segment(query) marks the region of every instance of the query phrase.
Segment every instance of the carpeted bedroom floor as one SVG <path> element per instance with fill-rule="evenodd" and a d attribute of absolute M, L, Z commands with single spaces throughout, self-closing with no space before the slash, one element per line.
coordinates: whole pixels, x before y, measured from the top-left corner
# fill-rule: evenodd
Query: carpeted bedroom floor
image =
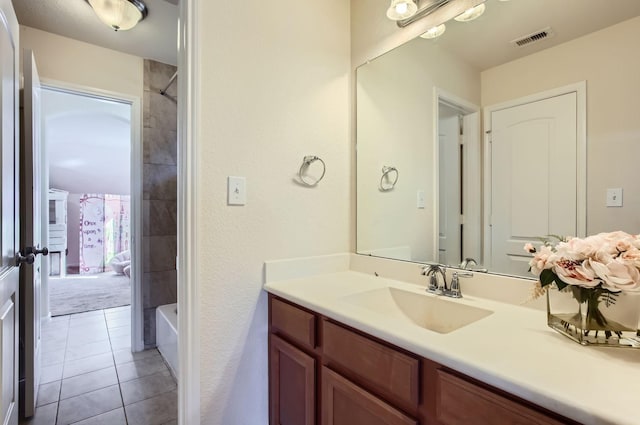
<path fill-rule="evenodd" d="M 123 275 L 118 275 L 113 272 L 106 272 L 101 274 L 91 275 L 69 275 L 63 278 L 49 277 L 50 310 L 52 316 L 57 316 L 130 305 L 131 293 L 130 279 Z"/>

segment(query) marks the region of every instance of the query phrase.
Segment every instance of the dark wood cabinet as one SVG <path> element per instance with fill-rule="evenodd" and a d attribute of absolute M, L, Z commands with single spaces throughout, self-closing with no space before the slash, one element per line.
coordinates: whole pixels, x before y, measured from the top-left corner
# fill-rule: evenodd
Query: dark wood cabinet
<path fill-rule="evenodd" d="M 322 371 L 322 425 L 418 425 L 418 422 L 393 407 L 335 372 L 323 366 Z"/>
<path fill-rule="evenodd" d="M 560 425 L 567 422 L 561 422 L 553 418 L 480 386 L 440 369 L 437 373 L 437 392 L 436 413 L 439 424 L 446 425 L 468 424 L 481 425 L 505 424 L 512 425 Z"/>
<path fill-rule="evenodd" d="M 493 387 L 465 376 L 428 359 L 422 358 L 362 332 L 348 327 L 274 296 L 269 295 L 269 328 L 270 425 L 531 425 L 579 424 Z"/>
<path fill-rule="evenodd" d="M 270 338 L 270 366 L 269 371 L 270 393 L 270 424 L 276 425 L 314 425 L 316 416 L 316 360 L 312 357 L 271 333 Z"/>
<path fill-rule="evenodd" d="M 322 346 L 325 363 L 340 371 L 346 376 L 358 382 L 366 382 L 367 386 L 373 388 L 386 399 L 401 407 L 409 410 L 418 404 L 419 372 L 419 361 L 417 357 L 408 355 L 388 346 L 379 343 L 367 337 L 355 333 L 341 326 L 323 319 L 322 324 L 323 346 Z"/>
<path fill-rule="evenodd" d="M 270 304 L 270 327 L 272 331 L 282 334 L 294 341 L 304 348 L 310 349 L 314 349 L 316 345 L 316 316 L 312 313 L 299 308 L 274 298 Z"/>

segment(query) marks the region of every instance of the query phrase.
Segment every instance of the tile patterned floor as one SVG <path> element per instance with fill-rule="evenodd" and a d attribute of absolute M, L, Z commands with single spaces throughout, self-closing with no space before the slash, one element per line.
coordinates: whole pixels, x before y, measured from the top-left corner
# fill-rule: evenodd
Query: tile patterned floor
<path fill-rule="evenodd" d="M 41 382 L 38 395 L 38 405 L 35 416 L 20 423 L 26 425 L 177 425 L 177 385 L 158 351 L 154 349 L 138 353 L 130 353 L 130 306 L 56 317 L 43 325 L 42 334 L 43 348 Z"/>

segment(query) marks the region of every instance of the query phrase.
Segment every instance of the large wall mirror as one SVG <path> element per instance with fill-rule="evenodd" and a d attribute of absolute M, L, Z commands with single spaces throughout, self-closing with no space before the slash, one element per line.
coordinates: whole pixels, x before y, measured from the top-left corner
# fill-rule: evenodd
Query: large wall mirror
<path fill-rule="evenodd" d="M 579 236 L 617 229 L 640 234 L 640 177 L 636 163 L 640 155 L 640 1 L 634 0 L 486 0 L 484 15 L 471 22 L 446 21 L 446 32 L 435 39 L 417 38 L 357 68 L 357 253 L 424 263 L 483 268 L 499 273 L 528 277 L 528 256 L 521 247 L 526 243 L 551 234 Z M 622 205 L 607 197 L 622 188 Z"/>

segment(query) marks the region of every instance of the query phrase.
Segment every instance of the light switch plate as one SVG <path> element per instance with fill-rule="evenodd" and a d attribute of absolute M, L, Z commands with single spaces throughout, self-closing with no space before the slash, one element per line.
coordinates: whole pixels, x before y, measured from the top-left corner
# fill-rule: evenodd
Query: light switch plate
<path fill-rule="evenodd" d="M 418 190 L 417 193 L 417 198 L 416 200 L 418 209 L 424 209 L 426 205 L 425 193 L 424 190 Z"/>
<path fill-rule="evenodd" d="M 611 188 L 607 189 L 606 204 L 607 207 L 623 207 L 623 188 Z"/>
<path fill-rule="evenodd" d="M 228 176 L 228 205 L 246 205 L 246 177 Z"/>

